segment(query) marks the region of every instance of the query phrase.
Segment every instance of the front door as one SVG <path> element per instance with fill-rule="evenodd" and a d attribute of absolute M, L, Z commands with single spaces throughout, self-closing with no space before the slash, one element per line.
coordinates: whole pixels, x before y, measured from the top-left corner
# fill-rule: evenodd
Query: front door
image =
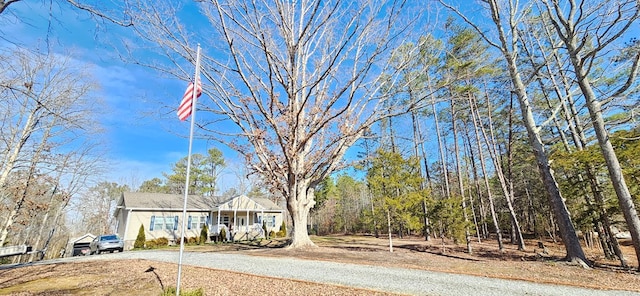
<path fill-rule="evenodd" d="M 225 225 L 228 229 L 230 226 L 230 217 L 228 216 L 221 216 L 221 223 Z"/>

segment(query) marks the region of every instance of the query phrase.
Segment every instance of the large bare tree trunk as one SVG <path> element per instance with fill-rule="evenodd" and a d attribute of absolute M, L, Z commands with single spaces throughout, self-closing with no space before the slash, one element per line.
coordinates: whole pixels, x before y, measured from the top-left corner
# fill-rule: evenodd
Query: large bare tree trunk
<path fill-rule="evenodd" d="M 292 248 L 297 248 L 312 247 L 316 245 L 311 240 L 308 234 L 307 227 L 307 222 L 309 211 L 315 205 L 314 196 L 314 190 L 300 184 L 295 184 L 291 189 L 294 193 L 287 201 L 287 207 L 291 215 L 293 227 L 291 234 L 292 241 L 289 247 Z"/>

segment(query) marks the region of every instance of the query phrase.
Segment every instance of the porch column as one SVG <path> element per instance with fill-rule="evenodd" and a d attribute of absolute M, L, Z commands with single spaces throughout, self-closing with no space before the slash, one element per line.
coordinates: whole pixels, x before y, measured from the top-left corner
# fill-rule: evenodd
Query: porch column
<path fill-rule="evenodd" d="M 130 209 L 127 210 L 127 215 L 125 221 L 125 226 L 123 235 L 122 235 L 123 237 L 121 238 L 125 244 L 125 248 L 126 246 L 126 238 L 129 226 L 130 217 L 132 212 L 132 210 Z"/>
<path fill-rule="evenodd" d="M 217 222 L 216 227 L 218 236 L 220 233 L 219 225 L 220 223 L 220 208 L 218 208 L 217 215 Z"/>
<path fill-rule="evenodd" d="M 234 209 L 233 226 L 234 232 L 237 232 L 238 231 L 237 226 L 237 210 L 235 207 Z"/>
<path fill-rule="evenodd" d="M 245 228 L 246 228 L 246 232 L 249 232 L 249 211 L 247 208 L 246 214 L 247 222 Z"/>

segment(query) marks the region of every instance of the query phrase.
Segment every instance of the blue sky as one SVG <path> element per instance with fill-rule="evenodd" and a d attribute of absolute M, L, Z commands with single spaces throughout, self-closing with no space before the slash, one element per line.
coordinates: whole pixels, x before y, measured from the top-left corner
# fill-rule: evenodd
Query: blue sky
<path fill-rule="evenodd" d="M 186 82 L 164 77 L 148 68 L 123 62 L 110 48 L 125 38 L 135 42 L 135 36 L 125 28 L 120 28 L 109 24 L 98 26 L 88 13 L 72 9 L 68 5 L 37 1 L 22 1 L 14 4 L 0 17 L 0 35 L 3 39 L 0 43 L 4 48 L 12 46 L 7 40 L 14 42 L 23 47 L 45 52 L 49 51 L 57 54 L 70 54 L 79 63 L 86 64 L 100 85 L 98 96 L 105 102 L 105 109 L 98 116 L 105 130 L 104 139 L 108 167 L 104 176 L 97 177 L 96 181 L 105 180 L 131 185 L 139 185 L 142 181 L 157 177 L 162 177 L 162 172 L 170 172 L 172 164 L 188 154 L 189 121 L 181 122 L 174 113 L 187 86 Z M 238 165 L 234 153 L 223 146 L 213 146 L 203 140 L 194 140 L 193 153 L 205 153 L 208 148 L 215 147 L 222 150 L 229 167 L 223 174 L 222 179 L 236 178 L 233 171 Z M 225 184 L 235 183 L 222 180 L 221 191 L 226 190 Z M 183 66 L 190 67 L 186 60 Z"/>
<path fill-rule="evenodd" d="M 98 25 L 88 13 L 71 8 L 63 1 L 59 4 L 46 1 L 21 1 L 12 5 L 0 18 L 0 46 L 11 46 L 5 40 L 10 40 L 24 47 L 64 54 L 71 52 L 78 62 L 89 65 L 101 88 L 98 95 L 105 101 L 105 110 L 99 116 L 105 130 L 104 141 L 107 145 L 106 163 L 111 164 L 102 179 L 130 185 L 139 185 L 142 181 L 162 176 L 162 172 L 170 172 L 172 164 L 187 155 L 188 143 L 189 121 L 179 122 L 175 112 L 188 82 L 167 78 L 148 68 L 124 63 L 111 48 L 125 39 L 135 45 L 136 37 L 129 29 L 107 24 Z M 236 173 L 243 164 L 236 158 L 236 153 L 219 144 L 214 145 L 203 140 L 195 140 L 193 153 L 205 153 L 208 148 L 215 147 L 222 150 L 228 165 L 219 184 L 222 192 L 237 183 Z M 428 143 L 435 145 L 431 127 L 427 127 Z M 353 158 L 356 152 L 352 149 L 346 157 Z M 185 60 L 181 67 L 193 69 Z M 476 9 L 476 6 L 468 6 L 464 9 Z M 629 34 L 637 34 L 636 28 Z M 445 12 L 439 17 L 444 19 Z"/>

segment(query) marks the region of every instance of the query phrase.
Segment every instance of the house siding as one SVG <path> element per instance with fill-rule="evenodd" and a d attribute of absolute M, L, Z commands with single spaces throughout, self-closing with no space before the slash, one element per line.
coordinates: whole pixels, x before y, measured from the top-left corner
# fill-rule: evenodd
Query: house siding
<path fill-rule="evenodd" d="M 182 223 L 182 212 L 164 211 L 136 211 L 134 210 L 130 212 L 129 223 L 126 233 L 124 233 L 125 225 L 123 221 L 118 233 L 125 243 L 125 249 L 129 250 L 132 249 L 139 231 L 140 225 L 144 226 L 146 240 L 151 240 L 165 237 L 171 241 L 178 241 L 181 235 Z M 158 229 L 150 230 L 151 216 L 156 217 L 173 217 L 178 216 L 178 224 L 175 230 Z M 195 237 L 200 235 L 201 228 L 190 229 L 187 225 L 185 233 L 185 237 Z M 187 216 L 200 217 L 206 217 L 209 213 L 199 212 L 187 212 Z M 123 218 L 120 218 L 126 221 L 125 217 L 129 211 L 121 211 Z"/>
<path fill-rule="evenodd" d="M 118 205 L 118 210 L 116 214 L 117 226 L 117 233 L 124 241 L 126 250 L 132 249 L 141 225 L 144 226 L 146 241 L 160 238 L 166 238 L 174 243 L 180 239 L 183 220 L 183 213 L 174 202 L 182 197 L 176 195 L 140 193 L 123 193 Z M 234 234 L 239 234 L 239 239 L 253 239 L 257 230 L 258 235 L 262 235 L 262 216 L 272 222 L 267 225 L 267 231 L 279 231 L 283 217 L 283 210 L 267 200 L 263 200 L 259 203 L 245 196 L 241 195 L 216 205 L 206 202 L 199 201 L 198 197 L 190 198 L 193 202 L 192 207 L 187 209 L 186 223 L 189 224 L 189 215 L 193 218 L 194 226 L 191 230 L 187 224 L 185 228 L 185 238 L 196 237 L 200 235 L 200 217 L 204 217 L 211 236 L 217 235 L 215 226 L 219 223 L 233 229 Z M 156 219 L 160 218 L 152 230 L 151 225 L 152 217 Z M 218 220 L 218 215 L 228 217 L 227 221 L 223 219 Z M 165 229 L 166 223 L 172 225 L 171 229 Z M 155 229 L 156 225 L 162 224 L 162 229 Z M 160 217 L 167 217 L 168 221 Z M 209 215 L 210 219 L 206 220 Z"/>

